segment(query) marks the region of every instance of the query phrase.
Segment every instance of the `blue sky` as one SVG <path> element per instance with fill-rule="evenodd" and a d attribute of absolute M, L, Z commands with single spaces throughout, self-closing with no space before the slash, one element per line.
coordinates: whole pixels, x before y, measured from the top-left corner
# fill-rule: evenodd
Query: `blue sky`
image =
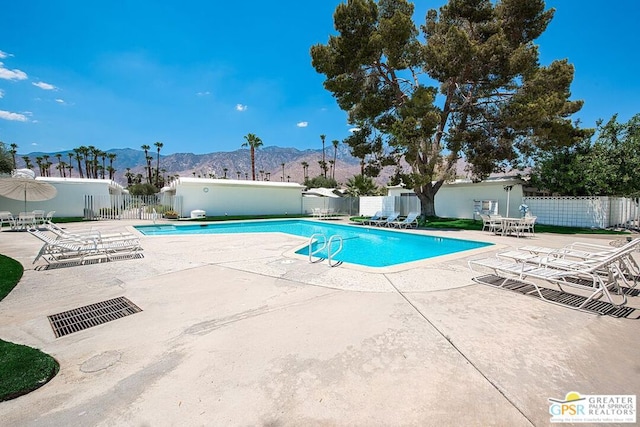
<path fill-rule="evenodd" d="M 333 30 L 333 13 L 340 0 L 210 1 L 147 1 L 32 0 L 4 2 L 0 8 L 0 141 L 18 144 L 20 154 L 34 151 L 55 152 L 89 144 L 104 150 L 112 148 L 137 148 L 160 141 L 165 145 L 161 153 L 232 151 L 240 148 L 247 133 L 257 134 L 267 146 L 321 149 L 320 134 L 325 134 L 328 141 L 348 137 L 350 125 L 330 94 L 322 87 L 323 77 L 312 68 L 309 50 L 314 43 L 326 43 Z M 598 118 L 608 119 L 617 112 L 621 122 L 640 112 L 640 81 L 637 77 L 640 61 L 638 57 L 640 4 L 637 0 L 598 1 L 548 0 L 547 7 L 556 7 L 556 16 L 539 41 L 542 65 L 566 57 L 576 68 L 571 98 L 585 100 L 585 106 L 577 116 L 585 127 L 593 127 Z M 416 23 L 422 25 L 427 9 L 440 7 L 445 1 L 416 1 Z"/>

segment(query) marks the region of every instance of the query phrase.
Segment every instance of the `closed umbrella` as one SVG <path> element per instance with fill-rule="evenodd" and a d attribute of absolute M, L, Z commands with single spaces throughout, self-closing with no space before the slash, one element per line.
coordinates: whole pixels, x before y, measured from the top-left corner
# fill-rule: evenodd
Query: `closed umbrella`
<path fill-rule="evenodd" d="M 25 204 L 25 211 L 27 211 L 27 201 L 42 201 L 52 199 L 57 193 L 56 188 L 50 184 L 45 182 L 36 180 L 33 176 L 33 171 L 27 170 L 31 173 L 24 172 L 24 170 L 17 170 L 11 178 L 4 178 L 0 179 L 0 195 L 15 200 L 24 200 Z"/>

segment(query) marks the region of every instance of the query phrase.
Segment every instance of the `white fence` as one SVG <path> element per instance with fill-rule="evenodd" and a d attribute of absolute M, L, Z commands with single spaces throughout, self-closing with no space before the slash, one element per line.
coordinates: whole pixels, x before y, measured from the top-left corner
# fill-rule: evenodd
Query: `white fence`
<path fill-rule="evenodd" d="M 551 225 L 574 227 L 599 228 L 619 227 L 633 229 L 638 229 L 640 211 L 637 199 L 617 197 L 525 197 L 522 202 L 527 205 L 531 214 L 537 217 L 537 223 Z"/>
<path fill-rule="evenodd" d="M 330 209 L 337 214 L 342 214 L 352 216 L 358 214 L 358 198 L 352 197 L 341 197 L 337 198 L 329 197 L 302 197 L 302 212 L 311 215 L 314 209 Z"/>
<path fill-rule="evenodd" d="M 370 196 L 360 197 L 359 214 L 361 216 L 371 216 L 380 211 L 386 213 L 399 212 L 401 216 L 405 216 L 410 212 L 421 212 L 421 206 L 419 198 L 413 194 L 406 193 L 401 196 Z"/>
<path fill-rule="evenodd" d="M 159 196 L 155 195 L 149 196 L 136 196 L 126 194 L 122 195 L 116 195 L 102 196 L 88 195 L 84 197 L 84 219 L 92 220 L 99 219 L 128 219 L 151 220 L 157 218 L 161 218 L 163 213 L 169 210 L 181 212 L 182 208 L 182 197 L 178 196 Z"/>

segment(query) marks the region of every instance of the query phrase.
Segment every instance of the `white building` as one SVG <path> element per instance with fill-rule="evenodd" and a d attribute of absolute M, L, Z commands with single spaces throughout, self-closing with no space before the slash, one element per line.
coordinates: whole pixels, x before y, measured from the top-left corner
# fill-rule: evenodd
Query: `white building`
<path fill-rule="evenodd" d="M 178 196 L 182 198 L 182 216 L 189 216 L 191 211 L 198 210 L 204 210 L 207 216 L 242 215 L 297 214 L 302 214 L 302 192 L 305 187 L 297 183 L 283 182 L 196 178 L 181 177 L 171 183 L 170 187 L 163 189 L 164 194 L 172 196 Z"/>

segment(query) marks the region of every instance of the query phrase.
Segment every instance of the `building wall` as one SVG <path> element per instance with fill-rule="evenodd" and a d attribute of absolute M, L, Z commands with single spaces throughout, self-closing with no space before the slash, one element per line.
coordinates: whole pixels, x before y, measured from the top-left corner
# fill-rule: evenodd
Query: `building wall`
<path fill-rule="evenodd" d="M 481 200 L 494 200 L 498 202 L 498 214 L 504 216 L 517 217 L 522 216 L 518 209 L 522 203 L 523 197 L 523 189 L 518 180 L 506 179 L 484 181 L 479 183 L 463 182 L 452 183 L 443 185 L 436 195 L 435 200 L 435 205 L 436 215 L 440 217 L 459 218 L 466 218 L 470 219 L 474 218 L 474 201 Z M 511 191 L 507 192 L 504 187 L 512 184 Z M 535 215 L 534 211 L 531 215 Z"/>
<path fill-rule="evenodd" d="M 189 216 L 192 210 L 204 210 L 207 216 L 240 215 L 296 214 L 302 214 L 302 191 L 304 187 L 295 183 L 274 183 L 262 181 L 246 181 L 215 179 L 180 179 L 175 186 L 176 196 L 182 196 L 183 204 L 181 216 Z"/>
<path fill-rule="evenodd" d="M 111 180 L 90 180 L 38 179 L 49 183 L 57 188 L 57 194 L 52 200 L 42 201 L 27 202 L 27 211 L 38 210 L 55 211 L 55 216 L 64 217 L 82 217 L 84 213 L 84 195 L 108 196 L 111 183 Z M 20 201 L 10 199 L 0 196 L 0 211 L 11 211 L 14 215 L 25 210 L 24 200 Z"/>

